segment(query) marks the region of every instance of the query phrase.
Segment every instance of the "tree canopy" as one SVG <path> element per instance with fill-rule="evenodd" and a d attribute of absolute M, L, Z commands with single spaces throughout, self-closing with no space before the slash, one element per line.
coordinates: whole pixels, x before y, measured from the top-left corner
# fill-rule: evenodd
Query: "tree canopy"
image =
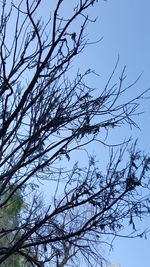
<path fill-rule="evenodd" d="M 12 1 L 11 4 L 5 1 L 1 1 L 0 39 L 0 168 L 0 216 L 4 217 L 0 225 L 0 265 L 4 264 L 15 255 L 16 259 L 22 257 L 26 260 L 21 265 L 26 266 L 52 266 L 63 267 L 70 263 L 74 266 L 79 266 L 82 256 L 88 266 L 97 266 L 103 264 L 105 260 L 100 247 L 107 245 L 106 236 L 124 235 L 123 229 L 126 221 L 131 225 L 125 236 L 144 236 L 146 232 L 136 232 L 136 220 L 142 218 L 150 212 L 149 194 L 149 176 L 150 158 L 137 148 L 137 140 L 131 144 L 131 140 L 122 140 L 121 144 L 108 145 L 106 141 L 110 131 L 120 126 L 138 127 L 134 119 L 138 112 L 140 99 L 149 98 L 149 89 L 131 99 L 129 93 L 130 88 L 136 86 L 136 81 L 128 85 L 126 79 L 126 67 L 121 71 L 117 80 L 113 81 L 118 65 L 119 57 L 105 87 L 97 89 L 91 88 L 86 81 L 90 75 L 96 75 L 91 66 L 83 72 L 79 69 L 73 73 L 69 69 L 73 66 L 74 58 L 80 59 L 80 54 L 93 42 L 86 35 L 89 23 L 94 23 L 89 14 L 90 10 L 102 1 L 90 0 L 80 0 L 72 1 L 69 10 L 65 10 L 67 0 L 59 0 L 45 5 L 43 0 L 25 1 Z M 98 163 L 93 155 L 88 155 L 88 144 L 95 143 L 99 149 L 104 146 L 109 148 L 109 155 L 105 169 Z M 45 180 L 49 181 L 49 192 L 52 202 L 48 203 L 40 198 L 38 185 Z M 79 159 L 80 163 L 74 163 L 73 153 L 82 150 L 87 151 L 88 157 L 87 167 L 82 166 L 82 158 Z M 4 242 L 7 238 L 11 242 Z M 5 224 L 5 219 L 10 222 Z"/>

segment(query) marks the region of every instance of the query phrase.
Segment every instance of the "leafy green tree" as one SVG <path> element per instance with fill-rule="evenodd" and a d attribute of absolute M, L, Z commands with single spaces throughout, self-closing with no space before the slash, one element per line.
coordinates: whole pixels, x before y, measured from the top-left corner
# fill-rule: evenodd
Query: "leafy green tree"
<path fill-rule="evenodd" d="M 1 208 L 0 211 L 0 227 L 1 231 L 0 242 L 0 246 L 1 248 L 5 248 L 14 243 L 14 239 L 15 240 L 19 238 L 19 233 L 17 227 L 19 224 L 19 219 L 21 210 L 24 208 L 25 204 L 23 200 L 22 196 L 20 192 L 16 192 L 9 201 L 8 201 L 6 206 Z M 5 262 L 0 264 L 3 267 L 10 267 L 8 266 L 17 267 L 25 266 L 27 267 L 32 265 L 28 264 L 23 256 L 16 254 L 14 254 L 9 257 Z M 3 201 L 5 201 L 9 195 L 10 193 L 10 189 L 8 188 L 4 194 L 3 197 Z"/>

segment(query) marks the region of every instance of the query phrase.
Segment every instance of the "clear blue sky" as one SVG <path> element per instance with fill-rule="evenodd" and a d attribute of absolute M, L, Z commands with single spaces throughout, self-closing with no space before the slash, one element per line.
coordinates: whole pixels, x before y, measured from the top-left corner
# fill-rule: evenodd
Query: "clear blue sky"
<path fill-rule="evenodd" d="M 87 49 L 81 57 L 77 58 L 76 63 L 82 68 L 93 68 L 96 72 L 100 74 L 100 78 L 91 79 L 92 86 L 97 88 L 105 83 L 111 72 L 116 61 L 118 54 L 120 55 L 120 63 L 119 71 L 125 64 L 127 67 L 127 73 L 129 82 L 133 82 L 142 71 L 143 75 L 137 85 L 130 92 L 131 96 L 135 95 L 146 88 L 150 87 L 150 0 L 109 0 L 105 1 L 99 0 L 99 2 L 95 8 L 91 9 L 91 14 L 93 17 L 98 16 L 97 22 L 89 27 L 87 31 L 91 40 L 95 41 L 101 37 L 104 36 L 103 40 L 98 44 Z M 148 240 L 138 239 L 127 239 L 119 238 L 114 241 L 114 251 L 107 255 L 111 263 L 119 263 L 121 267 L 149 267 L 150 265 L 149 253 L 150 245 L 150 234 Z M 137 119 L 142 131 L 133 130 L 132 135 L 139 138 L 139 147 L 145 151 L 150 153 L 150 104 L 148 100 L 147 102 L 142 102 L 142 110 L 147 112 Z M 148 228 L 150 225 L 150 217 L 139 225 L 139 229 L 143 227 Z M 69 1 L 71 4 L 71 0 L 65 0 L 66 4 L 66 12 L 69 12 Z M 130 136 L 132 132 L 125 131 L 125 136 Z M 116 140 L 120 138 L 119 133 L 117 137 L 115 131 L 115 136 Z M 50 0 L 50 5 L 52 5 L 54 1 Z M 46 6 L 48 1 L 45 0 Z"/>
<path fill-rule="evenodd" d="M 145 89 L 150 86 L 150 0 L 108 0 L 108 1 L 98 5 L 98 8 L 94 11 L 99 17 L 93 36 L 99 34 L 104 37 L 104 38 L 100 45 L 94 48 L 92 53 L 90 53 L 90 64 L 95 67 L 96 71 L 100 73 L 102 77 L 106 78 L 113 65 L 119 52 L 120 55 L 120 65 L 123 66 L 123 64 L 127 65 L 127 73 L 129 81 L 133 80 L 142 72 L 144 72 L 137 86 L 131 91 L 131 95 L 133 95 L 140 90 Z M 149 254 L 150 242 L 150 235 L 148 240 L 137 239 L 131 240 L 118 238 L 114 243 L 114 251 L 109 256 L 111 263 L 120 263 L 122 267 L 146 267 L 150 266 L 150 258 Z M 142 131 L 133 130 L 133 135 L 139 139 L 140 148 L 150 152 L 150 103 L 148 101 L 142 103 L 142 109 L 146 111 L 146 113 L 137 119 Z M 139 227 L 150 227 L 150 216 Z"/>
<path fill-rule="evenodd" d="M 104 39 L 98 44 L 87 49 L 83 55 L 77 59 L 77 64 L 84 68 L 89 67 L 95 69 L 96 72 L 100 74 L 100 80 L 101 84 L 99 84 L 99 79 L 91 80 L 91 82 L 93 87 L 98 87 L 105 83 L 111 72 L 116 61 L 118 54 L 120 55 L 120 63 L 119 71 L 125 64 L 127 67 L 127 78 L 129 82 L 134 81 L 140 73 L 143 73 L 141 78 L 137 85 L 132 89 L 130 93 L 132 97 L 150 86 L 150 7 L 150 0 L 108 0 L 107 2 L 99 1 L 95 9 L 91 9 L 91 15 L 99 17 L 96 23 L 90 26 L 87 30 L 87 32 L 92 40 L 96 40 L 100 37 L 104 36 Z M 111 263 L 120 263 L 121 267 L 146 267 L 150 266 L 149 252 L 150 244 L 150 235 L 148 240 L 139 239 L 125 239 L 119 238 L 114 241 L 114 251 L 107 256 Z M 127 131 L 124 133 L 127 137 L 131 135 L 139 138 L 139 147 L 144 150 L 150 153 L 149 131 L 150 133 L 150 106 L 149 101 L 142 103 L 141 109 L 147 112 L 137 119 L 136 119 L 142 131 L 134 130 L 132 133 Z M 139 229 L 143 227 L 147 228 L 150 224 L 150 217 L 139 226 Z M 70 0 L 66 0 L 66 11 L 69 12 L 69 8 L 68 4 Z M 120 138 L 119 133 L 115 138 Z"/>

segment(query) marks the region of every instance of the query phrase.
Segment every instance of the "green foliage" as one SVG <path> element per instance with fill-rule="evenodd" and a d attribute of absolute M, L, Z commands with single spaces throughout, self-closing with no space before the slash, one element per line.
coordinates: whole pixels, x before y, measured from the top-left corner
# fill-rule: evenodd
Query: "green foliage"
<path fill-rule="evenodd" d="M 27 267 L 30 265 L 26 265 L 25 262 L 25 261 L 20 255 L 16 254 L 17 255 L 13 254 L 15 255 L 10 256 L 5 262 L 1 263 L 1 267 Z"/>
<path fill-rule="evenodd" d="M 19 237 L 17 231 L 9 232 L 5 232 L 18 226 L 19 224 L 19 214 L 21 210 L 24 206 L 25 204 L 23 200 L 22 196 L 20 192 L 17 192 L 8 202 L 5 206 L 0 209 L 0 229 L 2 232 L 0 240 L 0 246 L 2 247 L 6 247 L 13 243 L 15 238 L 15 240 Z M 25 263 L 25 261 L 24 257 L 23 257 L 18 254 L 12 254 L 5 262 L 1 263 L 1 267 L 29 267 L 30 265 Z M 9 189 L 4 193 L 3 197 L 3 201 L 6 199 L 11 192 L 9 192 L 13 189 Z"/>
<path fill-rule="evenodd" d="M 17 218 L 21 209 L 24 205 L 23 199 L 21 194 L 22 193 L 18 192 L 13 195 L 13 197 L 6 203 L 8 204 L 4 206 L 6 207 L 1 207 L 0 212 L 0 228 L 4 228 L 5 230 L 10 228 L 16 224 L 17 222 Z M 2 200 L 5 201 L 11 192 L 12 189 L 8 189 L 3 195 Z"/>

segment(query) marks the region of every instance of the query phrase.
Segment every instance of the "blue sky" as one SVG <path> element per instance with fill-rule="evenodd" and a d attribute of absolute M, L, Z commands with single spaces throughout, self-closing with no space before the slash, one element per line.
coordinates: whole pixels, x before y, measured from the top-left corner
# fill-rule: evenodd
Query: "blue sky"
<path fill-rule="evenodd" d="M 103 41 L 95 48 L 94 48 L 91 56 L 90 63 L 95 66 L 96 71 L 100 73 L 102 77 L 106 78 L 114 63 L 118 54 L 120 55 L 120 70 L 124 63 L 127 67 L 128 80 L 133 81 L 141 73 L 143 73 L 141 78 L 137 85 L 131 91 L 131 95 L 135 95 L 136 93 L 149 87 L 150 85 L 150 26 L 150 0 L 124 0 L 108 0 L 108 1 L 98 5 L 98 8 L 94 11 L 99 17 L 93 36 L 97 34 L 97 33 L 104 37 Z M 114 251 L 109 254 L 109 260 L 113 263 L 120 263 L 122 267 L 144 267 L 149 266 L 150 262 L 149 254 L 150 242 L 150 235 L 147 240 L 139 239 L 127 239 L 119 238 L 114 241 Z M 134 129 L 132 135 L 139 138 L 139 145 L 141 149 L 145 149 L 148 153 L 150 150 L 150 145 L 149 138 L 150 126 L 149 122 L 150 114 L 149 101 L 142 102 L 142 110 L 147 112 L 137 119 L 142 132 Z M 150 216 L 141 224 L 139 224 L 139 228 L 145 227 L 149 227 L 150 223 Z M 126 132 L 127 136 L 128 132 Z"/>
<path fill-rule="evenodd" d="M 105 84 L 114 66 L 119 53 L 120 59 L 118 71 L 118 77 L 124 65 L 126 65 L 127 80 L 131 83 L 142 73 L 142 76 L 134 88 L 129 91 L 129 96 L 133 97 L 149 87 L 150 87 L 150 6 L 150 0 L 109 0 L 105 1 L 99 0 L 96 6 L 91 9 L 90 14 L 93 18 L 98 17 L 97 22 L 91 25 L 87 28 L 87 32 L 91 41 L 96 41 L 103 36 L 103 40 L 99 43 L 92 46 L 85 50 L 84 54 L 79 56 L 75 61 L 82 69 L 92 68 L 101 76 L 90 78 L 91 87 L 99 88 Z M 150 234 L 147 240 L 141 239 L 129 239 L 117 238 L 114 242 L 114 250 L 107 255 L 103 255 L 110 259 L 110 263 L 119 263 L 121 267 L 146 267 L 150 266 L 149 262 Z M 131 133 L 127 127 L 125 132 L 118 131 L 111 135 L 111 137 L 114 142 L 118 141 L 123 133 L 124 137 L 128 137 L 132 134 L 134 138 L 139 137 L 139 147 L 147 152 L 150 152 L 150 143 L 149 139 L 150 125 L 150 106 L 149 101 L 141 101 L 141 110 L 145 111 L 145 113 L 135 119 L 142 130 L 133 129 Z M 138 225 L 139 230 L 149 227 L 150 223 L 150 216 Z M 66 12 L 70 12 L 69 6 L 70 0 L 65 0 L 66 6 Z M 93 146 L 90 148 L 93 154 L 97 149 Z M 45 0 L 45 5 L 48 1 Z M 54 2 L 52 0 L 48 2 Z"/>
<path fill-rule="evenodd" d="M 134 88 L 129 91 L 129 97 L 132 97 L 146 89 L 150 86 L 150 23 L 150 0 L 110 0 L 106 1 L 100 1 L 95 8 L 91 9 L 91 17 L 99 16 L 96 23 L 91 25 L 86 29 L 90 40 L 95 41 L 103 36 L 104 38 L 100 43 L 90 47 L 84 51 L 83 55 L 80 55 L 75 61 L 81 69 L 92 68 L 101 76 L 98 78 L 91 79 L 90 82 L 93 87 L 98 88 L 105 84 L 115 64 L 118 54 L 120 55 L 120 61 L 118 71 L 118 77 L 124 65 L 126 65 L 127 81 L 130 83 L 136 80 L 136 79 L 142 72 L 142 76 Z M 145 267 L 149 266 L 149 259 L 150 237 L 146 240 L 142 239 L 129 239 L 117 238 L 114 242 L 114 250 L 109 255 L 105 255 L 110 261 L 110 263 L 119 263 L 121 267 Z M 150 131 L 149 120 L 150 114 L 149 101 L 142 101 L 140 110 L 145 112 L 144 114 L 136 118 L 136 122 L 140 125 L 141 131 L 133 128 L 132 132 L 127 128 L 123 133 L 125 137 L 129 137 L 132 134 L 134 138 L 139 138 L 139 147 L 147 152 L 150 152 L 149 131 Z M 141 229 L 149 227 L 150 223 L 150 217 L 137 226 Z M 122 133 L 119 131 L 113 135 L 112 133 L 111 138 L 115 141 L 117 141 Z M 69 6 L 68 4 L 70 0 L 66 0 L 66 8 L 65 12 L 69 12 Z M 94 154 L 95 150 L 94 145 L 91 150 Z"/>
<path fill-rule="evenodd" d="M 99 78 L 95 78 L 90 80 L 92 86 L 98 88 L 105 84 L 115 64 L 118 54 L 120 55 L 120 61 L 118 71 L 118 76 L 125 64 L 127 67 L 127 79 L 131 84 L 142 72 L 142 76 L 137 85 L 129 91 L 130 97 L 132 97 L 146 89 L 150 86 L 150 27 L 149 29 L 150 21 L 150 0 L 109 0 L 107 1 L 100 1 L 95 8 L 91 9 L 91 16 L 98 16 L 98 19 L 96 23 L 89 26 L 87 30 L 89 37 L 92 41 L 96 40 L 104 36 L 103 40 L 98 44 L 94 45 L 85 50 L 84 54 L 79 56 L 75 62 L 83 69 L 92 68 L 101 76 Z M 129 239 L 117 238 L 114 243 L 114 251 L 107 255 L 111 263 L 120 263 L 121 267 L 145 267 L 149 266 L 149 259 L 150 237 L 146 240 L 142 239 Z M 150 114 L 149 101 L 143 101 L 141 104 L 141 110 L 147 112 L 136 119 L 142 131 L 135 129 L 132 132 L 127 128 L 123 136 L 128 137 L 132 134 L 135 138 L 139 137 L 139 147 L 147 152 L 150 152 L 149 131 L 150 131 L 149 120 Z M 150 217 L 139 225 L 139 229 L 146 228 L 150 225 Z M 114 141 L 120 139 L 120 131 L 117 136 L 115 131 L 115 137 L 112 133 L 111 137 Z M 70 0 L 66 0 L 66 12 L 69 12 L 69 6 L 68 4 Z M 93 153 L 96 152 L 94 146 L 92 149 Z"/>

